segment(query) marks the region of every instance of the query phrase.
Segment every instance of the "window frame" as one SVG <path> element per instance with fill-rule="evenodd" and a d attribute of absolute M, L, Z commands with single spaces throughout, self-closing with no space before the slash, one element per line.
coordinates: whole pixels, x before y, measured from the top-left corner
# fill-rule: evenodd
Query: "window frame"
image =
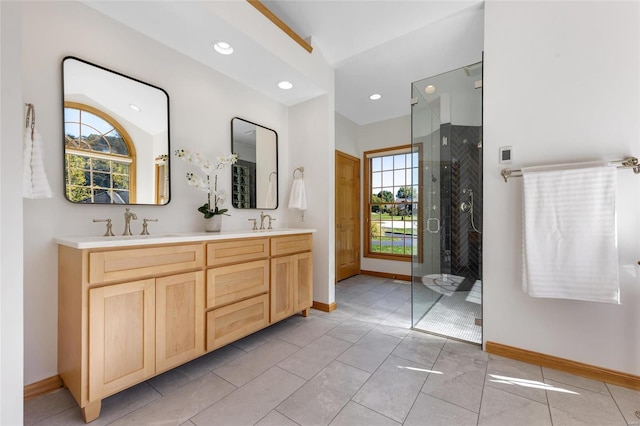
<path fill-rule="evenodd" d="M 367 151 L 363 152 L 364 174 L 364 183 L 363 212 L 365 212 L 363 223 L 363 257 L 390 260 L 411 262 L 414 257 L 420 258 L 423 247 L 423 225 L 420 219 L 422 210 L 423 199 L 422 182 L 422 144 L 409 144 Z M 417 185 L 404 185 L 409 187 L 414 186 L 418 186 L 418 199 L 413 201 L 412 212 L 415 207 L 417 227 L 416 237 L 417 243 L 417 252 L 413 254 L 404 254 L 384 253 L 371 251 L 371 239 L 370 232 L 372 220 L 371 219 L 371 210 L 373 203 L 371 203 L 372 185 L 372 159 L 375 158 L 385 157 L 403 153 L 405 150 L 404 154 L 416 153 L 418 157 L 418 180 Z M 399 204 L 395 200 L 393 204 Z M 394 199 L 396 195 L 394 192 Z"/>
<path fill-rule="evenodd" d="M 128 133 L 122 125 L 114 118 L 100 109 L 82 103 L 67 101 L 64 104 L 64 109 L 74 109 L 92 114 L 104 120 L 112 126 L 119 133 L 127 147 L 129 155 L 125 156 L 111 153 L 107 154 L 91 150 L 87 150 L 80 148 L 67 148 L 66 143 L 66 131 L 65 134 L 65 142 L 63 147 L 65 160 L 64 169 L 65 177 L 65 198 L 74 203 L 79 203 L 79 201 L 73 201 L 68 198 L 68 167 L 65 155 L 70 154 L 89 158 L 126 163 L 129 167 L 129 172 L 128 176 L 129 182 L 129 195 L 127 204 L 136 204 L 136 155 L 135 144 Z M 93 198 L 93 183 L 82 187 L 91 188 L 92 200 Z M 117 190 L 117 188 L 113 188 L 113 177 L 111 180 L 112 190 Z M 65 119 L 64 124 L 68 122 Z"/>

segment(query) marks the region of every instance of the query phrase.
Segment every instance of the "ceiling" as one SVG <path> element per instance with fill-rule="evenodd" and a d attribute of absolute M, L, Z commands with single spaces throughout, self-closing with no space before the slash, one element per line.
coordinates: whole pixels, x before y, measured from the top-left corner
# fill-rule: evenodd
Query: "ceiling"
<path fill-rule="evenodd" d="M 319 51 L 335 72 L 335 93 L 336 111 L 360 125 L 410 114 L 411 82 L 477 61 L 481 58 L 482 20 L 477 18 L 483 7 L 483 0 L 423 0 L 405 1 L 397 0 L 355 1 L 278 0 L 262 2 L 298 34 L 311 42 L 316 56 Z M 245 1 L 101 1 L 85 0 L 86 5 L 230 77 L 243 83 L 288 106 L 316 97 L 326 92 L 304 72 L 293 67 L 273 50 L 251 37 L 228 17 L 241 10 L 247 14 Z M 215 40 L 227 40 L 234 46 L 234 55 L 226 56 L 212 53 L 211 44 Z M 481 38 L 466 44 L 476 51 L 472 59 L 465 58 L 465 48 L 459 49 L 456 44 L 465 37 Z M 292 81 L 295 88 L 285 91 L 278 88 L 275 83 L 283 79 Z M 374 102 L 367 98 L 373 93 L 381 93 L 382 99 Z M 446 24 L 453 17 L 458 17 L 454 25 Z M 257 63 L 261 72 L 255 72 Z"/>

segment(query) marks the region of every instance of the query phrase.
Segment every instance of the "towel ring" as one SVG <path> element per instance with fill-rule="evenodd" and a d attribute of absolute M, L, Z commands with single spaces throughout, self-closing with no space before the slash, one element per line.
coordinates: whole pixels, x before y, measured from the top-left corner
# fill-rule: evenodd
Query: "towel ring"
<path fill-rule="evenodd" d="M 296 171 L 299 171 L 300 173 L 301 178 L 304 178 L 304 167 L 299 167 L 295 169 L 294 168 L 293 174 L 294 180 L 296 176 Z"/>
<path fill-rule="evenodd" d="M 271 176 L 275 174 L 277 177 L 277 172 L 273 171 L 275 172 L 272 172 L 270 173 L 268 179 L 270 183 L 271 181 Z"/>

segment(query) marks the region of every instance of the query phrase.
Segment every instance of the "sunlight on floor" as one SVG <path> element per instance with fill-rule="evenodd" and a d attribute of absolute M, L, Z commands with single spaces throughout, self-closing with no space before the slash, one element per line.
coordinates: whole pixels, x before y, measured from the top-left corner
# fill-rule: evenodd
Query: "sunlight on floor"
<path fill-rule="evenodd" d="M 552 385 L 541 382 L 510 377 L 491 374 L 488 375 L 493 378 L 497 380 L 490 380 L 491 382 L 516 385 L 524 387 L 535 388 L 558 392 L 565 393 L 580 395 L 579 393 L 575 392 L 565 389 L 556 387 Z"/>

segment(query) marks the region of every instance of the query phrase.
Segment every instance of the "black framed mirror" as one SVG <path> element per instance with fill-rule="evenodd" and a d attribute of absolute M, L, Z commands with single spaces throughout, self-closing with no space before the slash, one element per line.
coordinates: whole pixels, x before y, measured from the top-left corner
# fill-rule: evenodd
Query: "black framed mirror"
<path fill-rule="evenodd" d="M 65 196 L 71 202 L 82 204 L 128 204 L 165 205 L 170 201 L 169 96 L 163 89 L 75 57 L 69 56 L 63 59 L 62 64 L 64 151 L 64 174 Z"/>
<path fill-rule="evenodd" d="M 278 205 L 278 134 L 273 130 L 249 121 L 236 117 L 231 120 L 231 151 L 238 155 L 238 160 L 232 169 L 232 206 L 239 209 L 276 209 Z"/>

